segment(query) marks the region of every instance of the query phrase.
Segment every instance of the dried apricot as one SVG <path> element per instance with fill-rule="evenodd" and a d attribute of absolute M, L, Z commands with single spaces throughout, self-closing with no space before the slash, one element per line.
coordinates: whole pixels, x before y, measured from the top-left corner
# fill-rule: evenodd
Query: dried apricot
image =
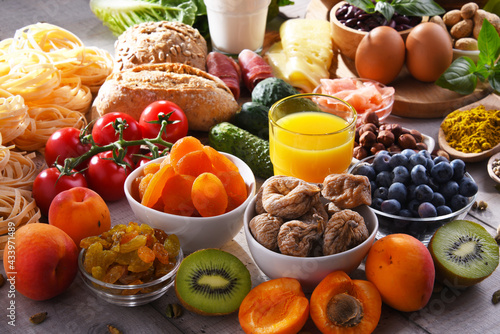
<path fill-rule="evenodd" d="M 207 145 L 203 146 L 203 150 L 209 157 L 215 170 L 222 171 L 234 171 L 238 172 L 238 168 L 232 161 L 222 154 L 213 148 Z"/>
<path fill-rule="evenodd" d="M 216 216 L 225 213 L 228 203 L 228 197 L 223 184 L 218 177 L 211 173 L 202 173 L 194 180 L 191 193 L 192 200 L 195 207 L 202 217 Z"/>
<path fill-rule="evenodd" d="M 153 178 L 154 174 L 148 174 L 141 178 L 141 179 L 138 186 L 138 197 L 139 201 L 142 201 L 143 198 L 150 181 Z"/>
<path fill-rule="evenodd" d="M 157 203 L 161 196 L 161 193 L 165 184 L 169 178 L 176 174 L 173 167 L 169 165 L 166 165 L 159 170 L 159 171 L 155 173 L 148 185 L 141 201 L 141 204 L 151 208 Z"/>
<path fill-rule="evenodd" d="M 191 198 L 191 191 L 195 176 L 176 174 L 167 181 L 162 192 L 162 199 L 164 206 L 163 211 L 167 213 L 185 216 L 191 216 L 195 210 L 193 202 Z"/>
<path fill-rule="evenodd" d="M 207 154 L 202 150 L 197 151 L 189 152 L 180 159 L 174 167 L 178 174 L 189 175 L 196 177 L 201 174 L 205 172 L 213 172 L 212 162 Z"/>
<path fill-rule="evenodd" d="M 153 162 L 145 165 L 143 171 L 144 175 L 153 174 L 157 172 L 160 168 L 160 163 L 158 162 Z"/>
<path fill-rule="evenodd" d="M 170 151 L 170 161 L 172 165 L 176 165 L 179 160 L 188 153 L 199 150 L 203 150 L 203 145 L 197 138 L 190 136 L 186 136 L 176 141 L 173 145 Z"/>
<path fill-rule="evenodd" d="M 216 172 L 216 176 L 220 179 L 223 184 L 227 194 L 228 198 L 228 205 L 226 211 L 226 213 L 236 208 L 242 204 L 246 200 L 248 195 L 247 191 L 247 187 L 243 178 L 239 172 L 235 171 L 226 171 L 224 172 Z"/>

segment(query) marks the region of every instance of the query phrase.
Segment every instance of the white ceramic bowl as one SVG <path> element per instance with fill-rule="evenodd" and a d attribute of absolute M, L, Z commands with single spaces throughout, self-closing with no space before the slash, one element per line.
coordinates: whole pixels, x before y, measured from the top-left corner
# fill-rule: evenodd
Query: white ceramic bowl
<path fill-rule="evenodd" d="M 479 59 L 479 53 L 481 53 L 477 50 L 465 50 L 453 49 L 453 60 L 455 60 L 458 58 L 463 56 L 468 57 L 476 63 Z"/>
<path fill-rule="evenodd" d="M 238 167 L 239 171 L 243 178 L 247 187 L 248 197 L 245 202 L 235 209 L 227 213 L 218 216 L 210 217 L 187 217 L 165 213 L 145 206 L 133 198 L 131 194 L 131 187 L 134 179 L 141 175 L 144 167 L 146 164 L 133 171 L 127 178 L 124 185 L 126 197 L 136 217 L 141 223 L 145 223 L 154 228 L 159 228 L 163 230 L 168 234 L 176 234 L 180 241 L 181 246 L 185 254 L 193 252 L 200 249 L 209 248 L 218 248 L 233 239 L 243 226 L 243 215 L 246 208 L 255 193 L 256 187 L 256 183 L 254 175 L 249 166 L 240 159 L 232 155 L 220 152 L 225 156 L 231 160 Z M 162 157 L 147 163 L 157 162 L 161 162 L 165 157 Z"/>
<path fill-rule="evenodd" d="M 315 257 L 296 257 L 282 254 L 268 249 L 259 243 L 253 236 L 249 228 L 249 222 L 256 215 L 255 208 L 255 197 L 247 207 L 244 217 L 244 230 L 248 246 L 251 254 L 255 262 L 262 272 L 271 279 L 283 277 L 290 277 L 298 279 L 306 292 L 310 292 L 330 273 L 334 271 L 341 270 L 349 273 L 355 270 L 361 263 L 367 254 L 373 243 L 378 230 L 378 222 L 377 218 L 367 205 L 363 205 L 353 210 L 360 213 L 363 217 L 370 233 L 369 238 L 359 245 L 351 249 L 341 253 L 331 255 Z"/>

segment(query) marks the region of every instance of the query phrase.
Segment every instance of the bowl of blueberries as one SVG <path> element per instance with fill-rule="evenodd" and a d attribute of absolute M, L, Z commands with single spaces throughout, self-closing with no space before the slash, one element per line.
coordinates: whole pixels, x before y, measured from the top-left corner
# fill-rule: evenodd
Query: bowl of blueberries
<path fill-rule="evenodd" d="M 405 233 L 415 237 L 427 245 L 436 230 L 444 224 L 453 220 L 462 219 L 466 216 L 476 199 L 478 187 L 471 175 L 466 172 L 466 165 L 462 160 L 458 159 L 449 160 L 442 156 L 433 156 L 426 150 L 416 151 L 409 149 L 396 153 L 390 153 L 386 151 L 380 151 L 375 155 L 361 160 L 349 169 L 349 173 L 367 176 L 371 183 L 372 199 L 371 209 L 377 216 L 379 223 L 378 238 L 395 233 Z"/>

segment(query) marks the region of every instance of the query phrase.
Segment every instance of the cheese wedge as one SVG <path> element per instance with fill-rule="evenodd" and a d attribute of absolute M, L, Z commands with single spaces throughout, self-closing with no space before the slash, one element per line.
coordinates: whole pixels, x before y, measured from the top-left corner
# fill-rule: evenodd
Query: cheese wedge
<path fill-rule="evenodd" d="M 311 19 L 291 19 L 284 22 L 280 28 L 280 33 L 281 41 L 273 45 L 268 52 L 266 56 L 269 63 L 272 66 L 275 76 L 280 77 L 294 86 L 306 92 L 311 92 L 314 88 L 320 84 L 320 79 L 329 78 L 329 69 L 331 65 L 333 57 L 333 48 L 331 34 L 331 27 L 328 21 Z"/>

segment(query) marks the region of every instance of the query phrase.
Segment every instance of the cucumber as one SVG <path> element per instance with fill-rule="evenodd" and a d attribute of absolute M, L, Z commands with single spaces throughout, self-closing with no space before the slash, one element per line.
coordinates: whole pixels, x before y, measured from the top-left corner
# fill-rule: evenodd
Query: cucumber
<path fill-rule="evenodd" d="M 279 78 L 275 77 L 271 77 L 263 80 L 257 83 L 253 90 L 251 94 L 252 102 L 256 102 L 261 104 L 269 108 L 276 102 L 282 99 L 291 95 L 294 95 L 299 93 L 292 85 Z"/>
<path fill-rule="evenodd" d="M 266 179 L 274 175 L 273 168 L 270 158 L 269 151 L 269 142 L 261 138 L 254 135 L 247 131 L 227 122 L 222 122 L 212 127 L 209 132 L 209 143 L 214 149 L 234 155 L 244 161 L 251 169 L 256 176 Z"/>
<path fill-rule="evenodd" d="M 268 140 L 269 136 L 269 121 L 268 116 L 269 108 L 259 103 L 255 102 L 245 102 L 242 106 L 240 111 L 235 115 L 234 122 L 235 125 L 263 139 Z"/>

